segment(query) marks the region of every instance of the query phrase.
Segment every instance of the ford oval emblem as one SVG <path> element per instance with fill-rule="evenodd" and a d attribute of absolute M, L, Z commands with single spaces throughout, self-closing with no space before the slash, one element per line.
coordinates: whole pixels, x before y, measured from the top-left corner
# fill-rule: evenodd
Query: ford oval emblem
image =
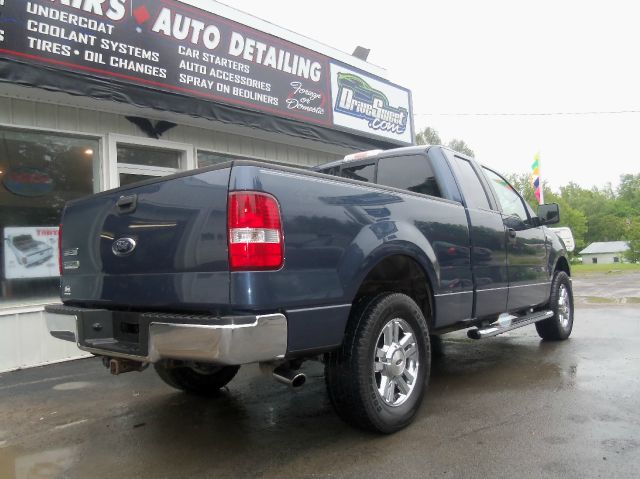
<path fill-rule="evenodd" d="M 115 240 L 112 245 L 112 252 L 117 256 L 121 257 L 130 255 L 134 251 L 136 247 L 136 241 L 132 238 L 126 237 Z"/>

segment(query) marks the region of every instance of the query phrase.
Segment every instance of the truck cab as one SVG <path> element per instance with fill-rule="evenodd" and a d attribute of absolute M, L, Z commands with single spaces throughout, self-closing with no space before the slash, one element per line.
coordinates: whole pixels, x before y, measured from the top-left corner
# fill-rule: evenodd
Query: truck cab
<path fill-rule="evenodd" d="M 443 146 L 401 148 L 385 152 L 377 151 L 354 154 L 340 161 L 318 167 L 316 171 L 427 195 L 437 199 L 450 201 L 465 211 L 468 231 L 463 234 L 456 234 L 454 242 L 435 241 L 433 250 L 439 265 L 445 268 L 454 260 L 457 266 L 463 265 L 465 273 L 443 279 L 450 290 L 435 294 L 436 309 L 447 312 L 436 318 L 436 327 L 449 327 L 460 321 L 466 322 L 491 318 L 506 312 L 519 312 L 539 306 L 547 301 L 551 284 L 551 273 L 559 260 L 563 270 L 568 272 L 569 264 L 559 251 L 558 239 L 504 177 L 490 168 L 477 163 L 474 159 Z M 443 224 L 445 228 L 451 228 L 451 224 Z"/>

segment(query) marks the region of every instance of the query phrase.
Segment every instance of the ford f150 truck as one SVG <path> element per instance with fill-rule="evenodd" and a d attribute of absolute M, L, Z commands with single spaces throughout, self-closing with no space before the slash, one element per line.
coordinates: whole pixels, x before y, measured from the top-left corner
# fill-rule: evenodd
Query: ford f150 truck
<path fill-rule="evenodd" d="M 569 264 L 562 241 L 544 225 L 559 221 L 558 205 L 542 205 L 536 214 L 502 176 L 468 157 L 435 145 L 356 154 L 310 171 L 254 161 L 235 161 L 127 186 L 68 203 L 63 213 L 60 256 L 62 304 L 46 306 L 47 325 L 53 337 L 76 342 L 79 348 L 100 356 L 115 375 L 153 365 L 161 378 L 171 386 L 194 393 L 210 394 L 229 383 L 242 364 L 255 363 L 295 388 L 305 381 L 299 365 L 310 358 L 324 361 L 329 398 L 340 416 L 354 425 L 390 434 L 410 423 L 420 404 L 428 383 L 433 337 L 466 328 L 470 338 L 481 339 L 533 323 L 543 340 L 566 340 L 573 326 L 573 303 Z"/>

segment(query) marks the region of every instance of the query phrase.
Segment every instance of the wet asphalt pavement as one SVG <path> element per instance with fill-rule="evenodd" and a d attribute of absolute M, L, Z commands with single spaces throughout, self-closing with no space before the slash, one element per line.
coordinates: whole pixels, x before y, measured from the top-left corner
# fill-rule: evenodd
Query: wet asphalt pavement
<path fill-rule="evenodd" d="M 355 431 L 335 417 L 326 395 L 321 365 L 307 363 L 308 385 L 295 393 L 259 373 L 256 366 L 246 366 L 219 397 L 203 399 L 176 392 L 160 381 L 152 370 L 111 377 L 96 358 L 0 375 L 0 478 L 152 478 L 297 477 L 316 478 L 349 477 L 571 477 L 640 478 L 640 305 L 630 302 L 594 305 L 587 300 L 598 287 L 612 293 L 612 281 L 604 275 L 576 280 L 577 308 L 572 339 L 559 343 L 542 343 L 532 325 L 492 339 L 473 341 L 458 333 L 445 337 L 445 356 L 434 363 L 428 394 L 413 425 L 390 437 Z M 640 297 L 640 275 L 619 275 L 627 297 Z"/>

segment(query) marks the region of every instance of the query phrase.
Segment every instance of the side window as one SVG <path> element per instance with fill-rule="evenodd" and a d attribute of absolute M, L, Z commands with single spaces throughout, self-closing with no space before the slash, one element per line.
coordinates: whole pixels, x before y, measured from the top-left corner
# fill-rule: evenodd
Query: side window
<path fill-rule="evenodd" d="M 353 166 L 345 166 L 342 168 L 340 176 L 351 179 L 356 180 L 373 183 L 375 175 L 375 166 L 374 162 L 369 164 L 361 164 Z"/>
<path fill-rule="evenodd" d="M 388 186 L 437 197 L 442 197 L 441 191 L 435 177 L 434 172 L 426 156 L 418 155 L 412 155 L 412 156 L 384 158 L 379 160 L 378 165 L 378 172 L 377 183 L 383 185 Z"/>
<path fill-rule="evenodd" d="M 469 207 L 478 208 L 490 209 L 490 205 L 486 193 L 478 176 L 469 161 L 461 158 L 455 157 L 455 161 L 459 168 L 461 177 L 460 180 L 462 188 L 462 192 L 466 200 Z"/>
<path fill-rule="evenodd" d="M 492 184 L 498 198 L 500 204 L 505 215 L 517 217 L 521 222 L 528 222 L 528 215 L 524 203 L 520 197 L 506 180 L 492 171 L 485 168 L 483 169 L 489 180 Z"/>

